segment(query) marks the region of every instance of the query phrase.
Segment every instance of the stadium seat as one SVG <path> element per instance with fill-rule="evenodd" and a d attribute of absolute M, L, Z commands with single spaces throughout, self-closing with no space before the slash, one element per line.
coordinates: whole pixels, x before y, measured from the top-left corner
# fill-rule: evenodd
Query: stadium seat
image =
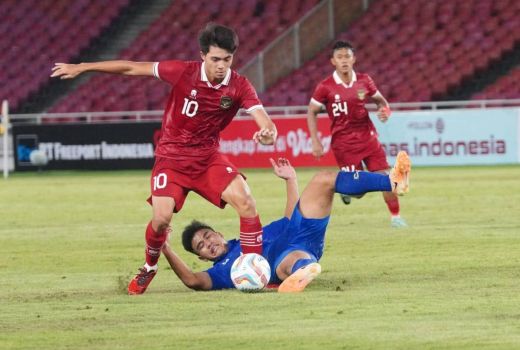
<path fill-rule="evenodd" d="M 173 1 L 169 7 L 120 54 L 121 59 L 140 61 L 157 61 L 169 59 L 198 60 L 199 50 L 196 34 L 205 23 L 218 15 L 218 22 L 236 29 L 240 39 L 240 46 L 234 62 L 234 67 L 238 68 L 249 60 L 274 38 L 319 2 L 319 0 L 290 1 L 276 0 L 264 2 L 264 11 L 257 11 L 257 0 L 180 0 Z M 93 111 L 162 109 L 169 90 L 166 84 L 150 79 L 141 80 L 119 77 L 98 75 L 70 94 L 58 101 L 49 111 L 77 111 L 76 106 Z M 147 93 L 140 89 L 145 86 Z M 303 97 L 296 95 L 298 99 Z"/>
<path fill-rule="evenodd" d="M 520 64 L 517 67 L 513 69 L 506 75 L 500 78 L 492 84 L 488 86 L 482 91 L 472 96 L 472 99 L 478 100 L 483 99 L 495 99 L 520 98 L 520 87 L 518 83 L 520 80 Z"/>
<path fill-rule="evenodd" d="M 10 82 L 17 80 L 25 82 L 22 89 L 11 83 L 3 85 L 0 91 L 1 95 L 8 98 L 12 109 L 16 109 L 21 101 L 49 80 L 50 71 L 53 62 L 68 61 L 78 55 L 81 49 L 87 47 L 90 41 L 106 27 L 129 2 L 129 0 L 117 0 L 101 3 L 90 0 L 76 0 L 72 2 L 67 0 L 42 1 L 38 0 L 2 0 L 0 4 L 0 11 L 3 15 L 4 20 L 0 21 L 0 31 L 2 38 L 0 42 L 0 48 L 2 52 L 0 56 L 0 66 L 4 72 L 9 67 Z"/>
<path fill-rule="evenodd" d="M 344 32 L 339 35 L 339 39 L 351 41 L 357 49 L 356 53 L 357 57 L 356 70 L 368 73 L 373 77 L 382 93 L 392 102 L 420 101 L 429 101 L 436 95 L 442 95 L 452 86 L 456 86 L 479 69 L 483 69 L 502 56 L 504 52 L 511 50 L 520 39 L 520 27 L 517 20 L 520 15 L 520 2 L 505 0 L 469 0 L 448 2 L 421 0 L 381 0 L 371 3 L 366 12 Z M 328 62 L 330 47 L 309 62 L 305 63 L 301 68 L 269 88 L 264 101 L 265 105 L 286 104 L 306 105 L 310 94 L 319 81 L 332 74 L 333 68 Z M 296 87 L 296 96 L 287 92 L 287 86 Z M 402 81 L 413 82 L 413 94 Z M 437 82 L 441 76 L 443 82 Z"/>

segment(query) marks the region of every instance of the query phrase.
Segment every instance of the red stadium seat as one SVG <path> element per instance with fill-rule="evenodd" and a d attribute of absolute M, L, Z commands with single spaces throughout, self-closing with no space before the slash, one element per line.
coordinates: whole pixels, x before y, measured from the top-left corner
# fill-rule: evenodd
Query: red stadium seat
<path fill-rule="evenodd" d="M 357 61 L 356 70 L 370 74 L 379 85 L 381 92 L 392 101 L 429 101 L 435 95 L 445 93 L 449 87 L 458 85 L 478 69 L 486 68 L 492 61 L 501 57 L 505 51 L 511 50 L 520 39 L 520 26 L 517 21 L 520 14 L 520 1 L 497 0 L 432 1 L 428 0 L 380 0 L 372 3 L 366 12 L 338 37 L 352 42 L 356 48 Z M 266 104 L 273 105 L 275 101 L 284 105 L 288 104 L 305 105 L 309 102 L 300 95 L 288 96 L 284 99 L 287 80 L 294 86 L 300 86 L 300 90 L 310 94 L 319 81 L 332 73 L 333 69 L 328 63 L 328 52 L 315 56 L 311 64 L 307 63 L 288 77 L 269 88 L 265 95 L 267 99 Z M 412 82 L 413 94 L 408 87 L 402 86 L 403 80 Z M 310 65 L 323 69 L 307 69 Z"/>
<path fill-rule="evenodd" d="M 292 1 L 276 0 L 265 2 L 265 11 L 258 16 L 254 15 L 257 0 L 202 0 L 198 1 L 180 0 L 172 3 L 151 26 L 141 33 L 120 55 L 121 59 L 142 61 L 174 59 L 199 60 L 199 51 L 196 34 L 209 19 L 218 15 L 218 22 L 235 28 L 240 38 L 244 38 L 240 43 L 239 51 L 235 58 L 234 67 L 239 67 L 249 60 L 281 31 L 285 30 L 308 10 L 317 4 L 319 0 Z M 49 110 L 53 111 L 58 110 L 77 111 L 77 106 L 86 106 L 93 111 L 130 109 L 134 110 L 151 109 L 162 109 L 169 91 L 169 85 L 150 79 L 138 80 L 140 79 L 119 77 L 98 75 L 67 96 L 68 102 L 61 100 Z M 144 92 L 149 89 L 154 93 Z M 295 98 L 303 98 L 299 95 Z"/>
<path fill-rule="evenodd" d="M 0 56 L 0 67 L 8 67 L 11 75 L 24 82 L 23 87 L 15 89 L 13 84 L 6 84 L 7 88 L 4 96 L 9 98 L 12 110 L 19 106 L 20 101 L 28 97 L 29 93 L 36 91 L 43 83 L 48 82 L 50 70 L 53 62 L 68 61 L 79 54 L 80 50 L 88 45 L 91 39 L 97 35 L 103 27 L 116 17 L 120 10 L 128 4 L 129 0 L 116 0 L 104 3 L 95 2 L 87 0 L 77 0 L 72 2 L 67 0 L 41 1 L 37 0 L 2 0 L 0 4 L 0 11 L 8 20 L 0 21 L 0 31 L 2 38 L 0 45 L 2 52 Z M 39 68 L 34 70 L 30 67 Z"/>
<path fill-rule="evenodd" d="M 518 83 L 520 80 L 520 65 L 519 65 L 508 73 L 508 74 L 500 78 L 491 85 L 487 87 L 482 91 L 472 96 L 472 99 L 496 99 L 515 98 L 519 98 L 520 94 L 520 87 Z"/>

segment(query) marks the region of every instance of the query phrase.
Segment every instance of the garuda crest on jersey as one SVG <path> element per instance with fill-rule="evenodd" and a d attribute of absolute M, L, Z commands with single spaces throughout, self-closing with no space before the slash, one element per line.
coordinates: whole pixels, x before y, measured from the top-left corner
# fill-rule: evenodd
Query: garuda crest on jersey
<path fill-rule="evenodd" d="M 233 100 L 228 96 L 222 96 L 220 100 L 220 107 L 223 109 L 229 109 L 233 104 Z"/>
<path fill-rule="evenodd" d="M 360 100 L 364 100 L 366 95 L 366 90 L 362 89 L 358 89 L 360 90 L 357 90 L 357 95 Z"/>

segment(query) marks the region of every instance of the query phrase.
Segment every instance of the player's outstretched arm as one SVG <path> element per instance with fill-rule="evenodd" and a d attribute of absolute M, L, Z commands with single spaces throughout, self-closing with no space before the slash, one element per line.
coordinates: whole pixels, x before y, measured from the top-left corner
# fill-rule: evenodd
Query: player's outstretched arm
<path fill-rule="evenodd" d="M 167 241 L 163 246 L 162 251 L 164 255 L 169 263 L 172 269 L 179 278 L 188 288 L 196 290 L 210 290 L 212 286 L 212 282 L 210 277 L 207 272 L 193 272 L 188 266 L 170 247 Z"/>
<path fill-rule="evenodd" d="M 274 159 L 270 158 L 274 173 L 279 177 L 286 181 L 286 205 L 285 209 L 284 216 L 290 219 L 297 203 L 299 199 L 299 195 L 297 179 L 296 172 L 294 168 L 290 163 L 288 159 L 284 158 L 279 158 L 276 162 Z"/>
<path fill-rule="evenodd" d="M 58 77 L 61 79 L 72 79 L 85 72 L 91 71 L 125 75 L 144 76 L 153 76 L 153 68 L 154 62 L 138 62 L 118 60 L 112 61 L 93 62 L 74 64 L 56 63 L 52 69 L 51 77 Z"/>
<path fill-rule="evenodd" d="M 277 137 L 277 130 L 275 125 L 271 119 L 267 114 L 263 108 L 259 108 L 252 111 L 251 113 L 260 130 L 256 132 L 253 136 L 253 140 L 258 143 L 265 145 L 273 145 Z"/>
<path fill-rule="evenodd" d="M 318 114 L 322 109 L 322 107 L 315 104 L 311 102 L 309 105 L 307 115 L 307 121 L 309 132 L 311 137 L 312 145 L 312 155 L 318 159 L 323 155 L 323 146 L 318 136 L 317 122 L 317 118 Z"/>

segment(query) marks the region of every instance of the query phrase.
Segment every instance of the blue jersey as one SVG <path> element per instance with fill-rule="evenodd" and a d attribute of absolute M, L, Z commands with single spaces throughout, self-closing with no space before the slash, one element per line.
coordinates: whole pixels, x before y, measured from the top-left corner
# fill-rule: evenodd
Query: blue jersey
<path fill-rule="evenodd" d="M 269 263 L 271 270 L 270 283 L 279 283 L 276 273 L 276 269 L 278 265 L 285 256 L 292 251 L 297 250 L 302 250 L 307 252 L 317 260 L 321 258 L 323 250 L 325 231 L 330 217 L 319 219 L 311 219 L 303 218 L 297 205 L 290 220 L 285 217 L 275 221 L 263 227 L 263 255 Z M 211 278 L 213 290 L 229 288 L 234 288 L 230 275 L 231 266 L 235 260 L 239 257 L 241 252 L 239 240 L 235 239 L 228 241 L 228 252 L 215 261 L 213 266 L 207 272 Z"/>

